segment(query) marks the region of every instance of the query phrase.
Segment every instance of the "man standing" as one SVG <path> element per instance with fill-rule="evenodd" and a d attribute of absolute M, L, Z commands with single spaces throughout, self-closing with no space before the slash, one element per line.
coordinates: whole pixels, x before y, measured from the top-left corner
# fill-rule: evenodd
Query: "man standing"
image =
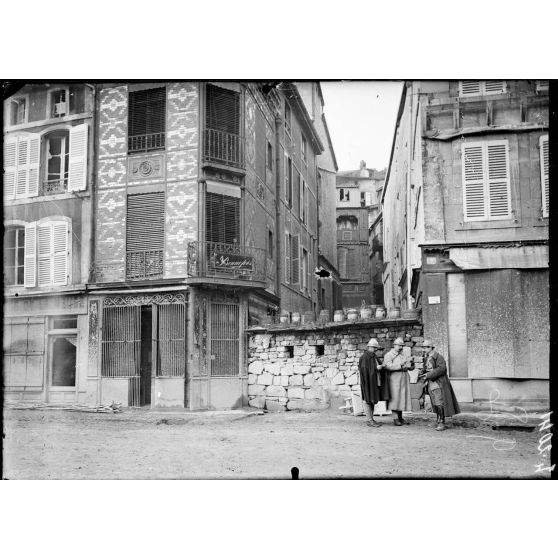
<path fill-rule="evenodd" d="M 368 342 L 367 349 L 360 358 L 359 362 L 360 382 L 363 406 L 367 420 L 367 425 L 373 427 L 378 427 L 382 425 L 373 419 L 374 405 L 379 401 L 389 400 L 389 386 L 383 366 L 375 353 L 381 349 L 378 342 L 374 337 Z"/>
<path fill-rule="evenodd" d="M 434 350 L 434 346 L 430 340 L 426 339 L 422 343 L 423 352 L 426 358 L 425 366 L 425 370 L 421 376 L 426 382 L 433 409 L 435 409 L 437 414 L 437 431 L 442 431 L 446 429 L 445 422 L 445 417 L 460 413 L 459 406 L 447 374 L 447 369 L 445 360 L 441 354 Z"/>
<path fill-rule="evenodd" d="M 393 344 L 393 348 L 384 356 L 384 366 L 389 372 L 389 379 L 390 397 L 388 407 L 392 412 L 394 420 L 394 425 L 399 426 L 406 424 L 401 412 L 412 410 L 409 379 L 407 370 L 411 369 L 411 365 L 407 364 L 407 360 L 402 353 L 404 342 L 402 338 L 396 338 Z"/>

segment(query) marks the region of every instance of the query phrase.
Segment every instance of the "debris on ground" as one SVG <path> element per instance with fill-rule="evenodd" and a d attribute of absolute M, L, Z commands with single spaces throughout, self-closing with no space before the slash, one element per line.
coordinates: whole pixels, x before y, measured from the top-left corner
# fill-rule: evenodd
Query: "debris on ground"
<path fill-rule="evenodd" d="M 122 413 L 121 403 L 113 401 L 110 405 L 91 406 L 82 404 L 62 404 L 38 402 L 6 402 L 5 407 L 10 409 L 21 410 L 46 410 L 50 409 L 55 410 L 63 410 L 84 412 L 97 413 Z"/>

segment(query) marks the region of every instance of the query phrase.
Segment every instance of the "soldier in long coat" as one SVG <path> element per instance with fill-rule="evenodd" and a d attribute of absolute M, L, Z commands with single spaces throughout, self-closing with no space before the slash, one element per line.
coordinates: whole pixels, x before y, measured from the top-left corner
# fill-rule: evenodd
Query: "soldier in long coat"
<path fill-rule="evenodd" d="M 368 350 L 364 352 L 359 361 L 360 384 L 363 404 L 368 426 L 378 427 L 382 425 L 373 419 L 374 405 L 380 401 L 385 401 L 389 400 L 389 384 L 386 372 L 383 367 L 376 353 L 380 350 L 379 342 L 373 337 L 368 343 Z"/>
<path fill-rule="evenodd" d="M 388 407 L 392 412 L 395 426 L 400 426 L 407 423 L 402 417 L 402 412 L 412 410 L 409 376 L 407 372 L 411 367 L 408 363 L 406 358 L 402 353 L 404 342 L 402 338 L 396 338 L 393 344 L 393 348 L 384 356 L 384 366 L 389 372 L 390 400 L 389 398 Z"/>
<path fill-rule="evenodd" d="M 435 350 L 431 340 L 425 339 L 422 344 L 423 352 L 426 357 L 425 370 L 422 376 L 426 383 L 429 396 L 434 410 L 436 410 L 438 424 L 436 430 L 441 431 L 446 430 L 445 419 L 446 416 L 452 416 L 460 412 L 459 405 L 447 374 L 447 367 L 444 357 Z"/>

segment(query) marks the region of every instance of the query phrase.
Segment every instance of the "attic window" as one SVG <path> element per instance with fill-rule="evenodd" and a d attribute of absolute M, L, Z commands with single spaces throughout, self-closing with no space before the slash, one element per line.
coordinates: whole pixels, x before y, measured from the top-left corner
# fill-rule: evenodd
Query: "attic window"
<path fill-rule="evenodd" d="M 26 106 L 26 97 L 13 98 L 10 104 L 11 125 L 16 125 L 25 123 L 27 121 Z"/>
<path fill-rule="evenodd" d="M 68 93 L 66 89 L 58 89 L 50 92 L 50 118 L 60 118 L 66 116 L 68 113 Z"/>

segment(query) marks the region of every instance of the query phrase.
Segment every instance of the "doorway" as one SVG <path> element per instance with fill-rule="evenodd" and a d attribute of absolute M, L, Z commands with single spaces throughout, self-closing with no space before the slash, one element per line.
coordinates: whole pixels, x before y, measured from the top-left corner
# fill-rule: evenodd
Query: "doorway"
<path fill-rule="evenodd" d="M 141 332 L 140 355 L 140 406 L 151 405 L 151 399 L 152 365 L 152 358 L 153 354 L 152 345 L 152 332 L 153 328 L 152 323 L 152 306 L 141 306 Z"/>
<path fill-rule="evenodd" d="M 77 336 L 55 336 L 50 339 L 50 376 L 48 400 L 54 403 L 71 402 L 75 402 L 76 382 L 76 374 Z"/>

